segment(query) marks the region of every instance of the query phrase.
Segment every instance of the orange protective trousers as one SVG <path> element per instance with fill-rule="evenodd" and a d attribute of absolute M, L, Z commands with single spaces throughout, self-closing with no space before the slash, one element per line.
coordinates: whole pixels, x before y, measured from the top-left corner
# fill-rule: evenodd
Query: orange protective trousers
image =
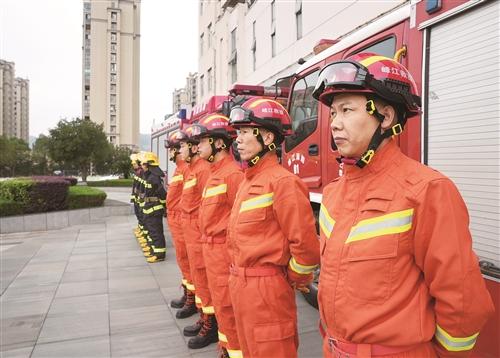
<path fill-rule="evenodd" d="M 291 358 L 297 357 L 298 342 L 297 319 L 295 297 L 294 292 L 283 273 L 270 276 L 252 277 L 241 275 L 230 275 L 229 282 L 230 293 L 236 320 L 239 340 L 244 358 L 256 357 Z"/>
<path fill-rule="evenodd" d="M 168 224 L 171 234 L 176 253 L 176 258 L 177 262 L 182 274 L 183 279 L 185 279 L 189 284 L 193 284 L 190 268 L 185 239 L 184 240 L 183 232 L 184 232 L 181 220 L 181 211 L 173 211 L 168 213 L 167 220 Z"/>
<path fill-rule="evenodd" d="M 240 350 L 236 326 L 235 317 L 229 292 L 229 274 L 230 258 L 226 243 L 214 243 L 209 241 L 203 244 L 203 255 L 205 260 L 208 282 L 213 302 L 219 330 L 224 336 L 219 335 L 219 344 L 223 347 L 230 350 Z M 219 239 L 225 240 L 225 235 Z M 211 240 L 218 240 L 216 238 Z"/>
<path fill-rule="evenodd" d="M 201 238 L 201 234 L 199 228 L 199 221 L 198 216 L 190 216 L 182 213 L 182 220 L 183 236 L 185 240 L 191 275 L 195 288 L 196 304 L 198 308 L 212 307 L 213 305 L 208 286 L 208 282 L 205 262 L 203 256 L 202 244 L 200 240 Z"/>

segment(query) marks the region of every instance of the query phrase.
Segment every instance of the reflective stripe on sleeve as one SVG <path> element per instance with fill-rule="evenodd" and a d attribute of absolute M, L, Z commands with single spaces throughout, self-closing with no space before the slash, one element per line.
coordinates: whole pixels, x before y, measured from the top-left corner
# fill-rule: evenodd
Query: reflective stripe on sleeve
<path fill-rule="evenodd" d="M 369 239 L 375 237 L 385 235 L 405 232 L 411 230 L 414 208 L 396 212 L 385 215 L 364 220 L 361 221 L 352 228 L 348 237 L 345 243 Z"/>
<path fill-rule="evenodd" d="M 213 197 L 214 196 L 223 194 L 227 192 L 227 184 L 222 184 L 217 186 L 204 189 L 203 198 Z"/>
<path fill-rule="evenodd" d="M 172 177 L 170 183 L 174 183 L 180 181 L 184 180 L 183 179 L 183 175 L 181 174 L 182 175 L 177 175 Z"/>
<path fill-rule="evenodd" d="M 269 193 L 258 196 L 251 199 L 246 200 L 241 203 L 241 206 L 239 212 L 243 212 L 259 208 L 262 208 L 270 206 L 273 204 L 273 197 L 274 193 L 272 192 L 273 193 Z"/>
<path fill-rule="evenodd" d="M 449 351 L 462 351 L 471 350 L 474 346 L 476 342 L 479 332 L 472 335 L 468 337 L 453 337 L 438 325 L 436 325 L 436 329 L 435 336 L 437 340 L 441 343 L 441 345 Z"/>
<path fill-rule="evenodd" d="M 304 265 L 300 264 L 296 261 L 294 257 L 292 257 L 289 262 L 289 267 L 295 272 L 299 274 L 309 274 L 313 272 L 318 266 L 319 265 Z"/>
<path fill-rule="evenodd" d="M 194 179 L 189 180 L 184 183 L 183 189 L 187 189 L 192 187 L 196 185 L 197 183 L 197 178 L 192 178 Z"/>
<path fill-rule="evenodd" d="M 327 208 L 322 204 L 321 204 L 319 216 L 319 223 L 321 230 L 324 234 L 326 237 L 326 239 L 329 239 L 333 230 L 335 223 L 335 222 L 328 212 Z"/>

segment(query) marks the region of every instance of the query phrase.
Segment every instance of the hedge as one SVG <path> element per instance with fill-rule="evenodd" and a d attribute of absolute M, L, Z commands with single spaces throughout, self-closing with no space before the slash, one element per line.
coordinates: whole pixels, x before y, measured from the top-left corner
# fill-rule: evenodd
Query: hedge
<path fill-rule="evenodd" d="M 23 213 L 23 208 L 21 204 L 15 201 L 3 199 L 0 198 L 0 217 L 16 215 L 22 215 Z"/>
<path fill-rule="evenodd" d="M 38 213 L 69 209 L 84 208 L 96 206 L 102 206 L 106 197 L 105 193 L 97 189 L 70 185 L 76 184 L 76 178 L 51 176 L 37 176 L 39 177 L 10 179 L 4 181 L 0 181 L 0 216 L 5 216 Z"/>
<path fill-rule="evenodd" d="M 70 186 L 68 192 L 68 199 L 67 201 L 68 209 L 78 209 L 92 207 L 102 206 L 106 197 L 106 193 L 98 189 L 82 186 Z"/>
<path fill-rule="evenodd" d="M 87 185 L 89 186 L 100 187 L 131 187 L 133 183 L 133 179 L 109 179 L 111 180 L 91 181 L 87 181 Z"/>

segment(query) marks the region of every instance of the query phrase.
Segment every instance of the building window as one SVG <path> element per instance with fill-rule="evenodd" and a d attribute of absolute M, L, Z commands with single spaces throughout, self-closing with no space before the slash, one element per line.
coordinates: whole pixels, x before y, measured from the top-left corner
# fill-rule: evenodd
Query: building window
<path fill-rule="evenodd" d="M 275 57 L 276 53 L 276 15 L 275 0 L 271 1 L 271 51 L 272 57 Z"/>
<path fill-rule="evenodd" d="M 200 54 L 200 58 L 203 54 L 204 40 L 204 34 L 203 32 L 200 36 L 200 48 L 199 50 Z"/>
<path fill-rule="evenodd" d="M 112 74 L 110 75 L 111 83 L 116 83 L 117 78 L 116 74 Z"/>
<path fill-rule="evenodd" d="M 117 68 L 117 67 L 116 63 L 111 63 L 111 70 L 112 72 L 116 72 Z"/>
<path fill-rule="evenodd" d="M 272 33 L 271 36 L 271 51 L 272 57 L 275 57 L 276 53 L 276 42 L 275 33 Z"/>
<path fill-rule="evenodd" d="M 117 13 L 115 12 L 111 12 L 111 21 L 117 21 Z"/>
<path fill-rule="evenodd" d="M 256 22 L 255 20 L 252 24 L 252 47 L 251 45 L 252 57 L 253 71 L 257 70 L 256 69 Z"/>
<path fill-rule="evenodd" d="M 116 115 L 111 115 L 110 118 L 110 122 L 111 124 L 115 124 L 116 122 Z"/>
<path fill-rule="evenodd" d="M 116 95 L 114 94 L 113 93 L 110 97 L 110 103 L 112 104 L 116 104 Z"/>
<path fill-rule="evenodd" d="M 115 136 L 111 136 L 109 137 L 110 143 L 114 144 L 116 141 L 116 137 Z"/>
<path fill-rule="evenodd" d="M 235 28 L 231 33 L 231 56 L 229 60 L 229 62 L 231 70 L 231 83 L 233 83 L 237 81 L 237 49 L 236 45 L 237 37 L 237 32 L 236 34 L 237 29 Z"/>
<path fill-rule="evenodd" d="M 111 40 L 112 42 L 116 42 L 117 40 L 117 34 L 113 32 L 111 34 Z"/>
<path fill-rule="evenodd" d="M 111 44 L 111 45 L 110 49 L 111 47 L 111 52 L 117 53 L 115 52 L 117 52 L 117 48 L 116 44 Z"/>
<path fill-rule="evenodd" d="M 210 23 L 207 28 L 207 36 L 208 48 L 211 48 L 212 33 L 211 28 L 212 30 L 212 24 Z"/>
<path fill-rule="evenodd" d="M 116 134 L 116 126 L 115 125 L 111 125 L 110 128 L 110 132 L 114 134 L 115 132 Z"/>
<path fill-rule="evenodd" d="M 117 113 L 116 112 L 116 105 L 112 104 L 111 106 L 110 104 L 110 112 L 113 114 Z"/>
<path fill-rule="evenodd" d="M 204 95 L 204 75 L 201 75 L 200 78 L 200 97 L 203 97 Z"/>
<path fill-rule="evenodd" d="M 296 37 L 297 39 L 301 39 L 302 37 L 302 0 L 296 0 L 296 7 L 295 11 L 296 21 Z"/>
<path fill-rule="evenodd" d="M 209 68 L 207 72 L 207 91 L 210 92 L 212 91 L 212 68 Z"/>
<path fill-rule="evenodd" d="M 111 84 L 110 89 L 112 93 L 116 93 L 116 84 Z"/>
<path fill-rule="evenodd" d="M 116 63 L 117 62 L 116 59 L 116 54 L 111 54 L 111 62 Z"/>

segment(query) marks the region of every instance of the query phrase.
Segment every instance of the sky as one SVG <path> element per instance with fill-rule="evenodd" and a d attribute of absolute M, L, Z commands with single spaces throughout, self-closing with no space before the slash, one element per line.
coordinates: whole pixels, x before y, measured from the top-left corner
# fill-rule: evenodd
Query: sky
<path fill-rule="evenodd" d="M 17 77 L 28 78 L 30 82 L 30 136 L 37 136 L 42 133 L 47 134 L 49 129 L 55 127 L 60 119 L 65 118 L 81 117 L 82 49 L 82 22 L 83 0 L 0 0 L 0 59 L 15 62 L 15 72 Z M 140 133 L 149 133 L 154 118 L 158 124 L 165 114 L 171 113 L 173 89 L 185 86 L 185 79 L 189 72 L 196 72 L 198 64 L 197 51 L 198 13 L 198 0 L 142 0 L 141 5 L 140 114 Z"/>

